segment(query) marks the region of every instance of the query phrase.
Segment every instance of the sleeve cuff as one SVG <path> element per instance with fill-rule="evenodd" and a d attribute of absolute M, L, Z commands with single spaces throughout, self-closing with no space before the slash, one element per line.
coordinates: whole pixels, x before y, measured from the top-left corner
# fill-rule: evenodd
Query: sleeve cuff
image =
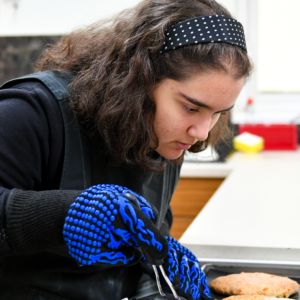
<path fill-rule="evenodd" d="M 45 249 L 60 245 L 64 243 L 62 232 L 65 218 L 71 205 L 82 191 L 63 191 L 59 190 L 43 191 L 38 192 L 34 191 L 26 191 L 14 189 L 9 196 L 6 208 L 6 236 L 7 242 L 12 249 L 15 255 L 28 255 L 43 251 Z"/>

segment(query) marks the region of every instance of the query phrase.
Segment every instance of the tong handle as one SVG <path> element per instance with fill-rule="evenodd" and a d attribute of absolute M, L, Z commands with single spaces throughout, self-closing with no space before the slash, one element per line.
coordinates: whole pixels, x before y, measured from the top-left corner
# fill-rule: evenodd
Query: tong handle
<path fill-rule="evenodd" d="M 169 279 L 165 273 L 165 272 L 162 265 L 164 261 L 162 260 L 164 259 L 155 259 L 147 252 L 149 251 L 144 250 L 143 252 L 149 264 L 152 265 L 155 275 L 158 288 L 160 295 L 165 299 L 173 299 L 169 296 L 173 297 L 170 295 L 166 296 L 163 292 L 160 282 L 159 275 L 156 268 L 158 266 L 164 278 L 172 292 L 173 295 L 176 300 L 181 300 L 181 299 L 177 294 L 172 284 Z M 141 207 L 140 206 L 135 196 L 129 193 L 125 193 L 123 196 L 134 203 L 139 207 Z"/>
<path fill-rule="evenodd" d="M 145 256 L 148 263 L 153 266 L 158 266 L 162 265 L 164 261 L 162 260 L 164 259 L 155 259 L 148 253 L 149 252 L 143 249 L 143 252 Z"/>
<path fill-rule="evenodd" d="M 173 295 L 175 299 L 180 300 L 180 298 L 177 294 L 172 284 L 169 279 L 165 273 L 165 272 L 162 265 L 159 266 L 159 267 L 164 278 L 172 292 Z"/>
<path fill-rule="evenodd" d="M 143 252 L 149 264 L 152 265 L 158 266 L 163 264 L 163 260 L 161 259 L 154 259 L 147 251 L 143 250 Z M 137 206 L 140 207 L 140 206 L 135 196 L 130 193 L 126 193 L 122 195 L 132 202 Z"/>
<path fill-rule="evenodd" d="M 172 284 L 169 279 L 165 273 L 165 272 L 162 265 L 160 265 L 158 266 L 166 282 L 171 290 L 173 295 L 165 295 L 162 289 L 160 281 L 159 276 L 157 269 L 155 265 L 152 265 L 155 275 L 158 288 L 160 294 L 162 298 L 167 299 L 172 299 L 181 300 L 181 299 L 177 294 Z"/>

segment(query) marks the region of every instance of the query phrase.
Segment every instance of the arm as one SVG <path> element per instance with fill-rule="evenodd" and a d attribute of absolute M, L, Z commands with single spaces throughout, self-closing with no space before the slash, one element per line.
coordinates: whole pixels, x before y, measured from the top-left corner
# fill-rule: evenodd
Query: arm
<path fill-rule="evenodd" d="M 65 216 L 70 205 L 81 191 L 58 191 L 63 159 L 63 124 L 58 105 L 50 92 L 40 84 L 36 82 L 17 84 L 9 89 L 0 90 L 0 220 L 0 226 L 1 238 L 0 251 L 2 255 L 22 255 L 31 254 L 63 243 L 62 230 Z"/>
<path fill-rule="evenodd" d="M 41 90 L 35 86 L 30 89 L 12 90 L 3 91 L 6 97 L 11 96 L 9 100 L 5 98 L 2 103 L 2 108 L 7 111 L 5 115 L 6 119 L 0 125 L 7 134 L 0 138 L 4 140 L 0 157 L 11 156 L 0 177 L 0 182 L 7 191 L 3 212 L 3 237 L 5 244 L 10 246 L 11 250 L 7 252 L 7 247 L 3 246 L 0 250 L 3 255 L 26 255 L 36 253 L 58 245 L 63 245 L 66 240 L 71 252 L 74 246 L 73 236 L 68 227 L 64 230 L 65 237 L 63 241 L 62 229 L 67 219 L 67 215 L 74 212 L 70 206 L 79 204 L 80 200 L 75 201 L 82 191 L 65 191 L 57 190 L 61 173 L 63 149 L 61 135 L 63 131 L 61 116 L 53 111 L 56 101 L 52 100 L 52 106 L 45 108 L 45 102 L 50 95 L 44 96 L 41 100 L 41 94 L 48 92 Z M 148 218 L 139 208 L 135 207 L 135 213 L 139 217 L 131 219 L 137 221 L 136 226 L 129 229 L 138 235 L 134 239 L 140 240 L 141 247 L 148 247 L 149 240 L 156 242 L 155 235 L 159 236 L 165 246 L 166 242 Z M 115 226 L 116 233 L 112 235 L 112 239 L 122 231 L 128 230 L 127 225 L 128 219 L 122 221 L 123 216 L 121 202 L 125 199 L 121 197 L 119 202 L 121 218 Z M 51 153 L 56 146 L 60 155 L 50 163 Z M 9 150 L 14 143 L 18 146 L 11 154 Z M 158 249 L 158 256 L 167 254 L 164 251 L 161 255 L 161 245 Z M 11 133 L 16 133 L 21 139 L 16 141 L 16 135 Z M 85 208 L 90 208 L 95 204 L 91 203 Z M 123 206 L 127 208 L 132 204 L 127 203 Z M 23 114 L 18 114 L 20 107 Z M 8 127 L 8 120 L 13 120 Z M 61 146 L 57 147 L 57 139 Z M 61 164 L 56 163 L 61 160 Z M 98 219 L 98 223 L 103 222 Z M 43 101 L 44 105 L 39 104 Z M 24 162 L 23 157 L 27 158 Z M 68 220 L 72 219 L 73 214 Z M 70 225 L 71 231 L 73 227 Z M 146 225 L 146 229 L 142 226 Z"/>
<path fill-rule="evenodd" d="M 2 223 L 0 251 L 1 255 L 28 255 L 40 252 L 49 248 L 64 244 L 62 233 L 63 224 L 69 208 L 81 191 L 62 191 L 58 190 L 42 191 L 26 191 L 19 189 L 7 190 L 9 189 L 0 188 L 3 191 L 1 195 L 2 213 Z"/>

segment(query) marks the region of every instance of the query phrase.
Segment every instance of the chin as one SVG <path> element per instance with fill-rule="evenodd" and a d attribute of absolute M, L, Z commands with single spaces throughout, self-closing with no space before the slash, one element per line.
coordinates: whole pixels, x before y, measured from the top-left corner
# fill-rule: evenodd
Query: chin
<path fill-rule="evenodd" d="M 169 151 L 164 153 L 160 153 L 158 152 L 161 156 L 168 160 L 174 160 L 179 158 L 183 154 L 183 150 L 178 150 L 176 151 Z"/>

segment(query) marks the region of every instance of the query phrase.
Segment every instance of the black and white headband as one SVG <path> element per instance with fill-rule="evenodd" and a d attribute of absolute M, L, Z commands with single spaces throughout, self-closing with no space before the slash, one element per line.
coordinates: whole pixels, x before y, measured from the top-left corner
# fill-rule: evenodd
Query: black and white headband
<path fill-rule="evenodd" d="M 167 29 L 165 33 L 165 41 L 161 50 L 162 53 L 169 51 L 188 44 L 207 43 L 220 42 L 233 44 L 241 48 L 246 52 L 247 51 L 243 25 L 234 19 L 228 17 L 215 15 L 210 15 L 208 16 L 202 16 L 186 20 L 174 25 Z"/>

